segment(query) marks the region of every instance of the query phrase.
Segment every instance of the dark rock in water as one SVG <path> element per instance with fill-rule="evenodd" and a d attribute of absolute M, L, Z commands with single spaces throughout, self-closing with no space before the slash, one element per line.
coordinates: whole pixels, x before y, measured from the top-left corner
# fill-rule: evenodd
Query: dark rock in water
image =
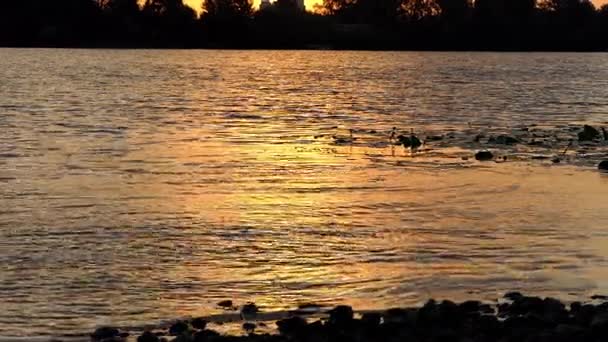
<path fill-rule="evenodd" d="M 413 148 L 417 148 L 421 146 L 422 144 L 421 140 L 416 136 L 412 134 L 410 137 L 411 143 L 411 147 Z"/>
<path fill-rule="evenodd" d="M 516 314 L 523 315 L 531 312 L 536 313 L 542 312 L 544 307 L 544 300 L 538 297 L 533 297 L 523 296 L 523 297 L 516 299 L 512 304 L 510 308 L 510 314 Z"/>
<path fill-rule="evenodd" d="M 234 307 L 233 304 L 234 303 L 230 300 L 224 300 L 217 303 L 218 306 L 223 308 L 230 309 Z"/>
<path fill-rule="evenodd" d="M 495 138 L 494 143 L 504 145 L 512 145 L 520 143 L 521 142 L 517 139 L 511 136 L 505 135 L 499 135 L 499 136 Z"/>
<path fill-rule="evenodd" d="M 600 132 L 596 129 L 591 126 L 588 125 L 584 125 L 583 131 L 578 133 L 578 140 L 581 141 L 591 141 L 600 137 Z"/>
<path fill-rule="evenodd" d="M 601 162 L 598 165 L 598 169 L 602 171 L 608 171 L 608 160 L 605 160 Z"/>
<path fill-rule="evenodd" d="M 255 315 L 259 312 L 259 308 L 253 303 L 246 303 L 241 309 L 241 314 L 250 316 Z"/>
<path fill-rule="evenodd" d="M 91 334 L 91 339 L 95 341 L 99 341 L 114 338 L 119 336 L 119 330 L 115 328 L 111 327 L 101 327 L 97 329 Z"/>
<path fill-rule="evenodd" d="M 193 336 L 193 342 L 207 342 L 212 341 L 220 337 L 220 334 L 212 330 L 201 330 L 203 331 L 196 332 Z"/>
<path fill-rule="evenodd" d="M 603 139 L 606 141 L 608 141 L 608 133 L 604 127 L 601 128 L 603 135 Z"/>
<path fill-rule="evenodd" d="M 158 342 L 160 341 L 158 336 L 155 334 L 149 331 L 145 331 L 144 333 L 137 338 L 137 342 Z"/>
<path fill-rule="evenodd" d="M 292 336 L 298 334 L 306 328 L 307 324 L 306 320 L 298 316 L 288 318 L 284 319 L 275 322 L 281 335 Z"/>
<path fill-rule="evenodd" d="M 251 334 L 255 331 L 256 327 L 256 324 L 249 322 L 247 322 L 242 325 L 243 331 L 244 329 L 247 333 Z"/>
<path fill-rule="evenodd" d="M 594 316 L 591 322 L 590 327 L 592 331 L 595 336 L 605 336 L 608 332 L 608 313 L 599 313 Z"/>
<path fill-rule="evenodd" d="M 366 313 L 362 315 L 361 320 L 363 324 L 369 327 L 374 327 L 380 325 L 380 324 L 382 320 L 382 315 L 378 313 Z"/>
<path fill-rule="evenodd" d="M 398 145 L 402 145 L 406 148 L 408 148 L 412 146 L 412 143 L 410 138 L 406 136 L 402 135 L 399 135 L 398 137 L 397 135 Z"/>
<path fill-rule="evenodd" d="M 590 298 L 594 300 L 608 300 L 608 296 L 604 295 L 592 295 Z"/>
<path fill-rule="evenodd" d="M 551 161 L 555 164 L 557 164 L 561 162 L 561 158 L 560 158 L 556 156 L 552 158 Z"/>
<path fill-rule="evenodd" d="M 489 161 L 493 159 L 494 157 L 494 155 L 489 151 L 480 151 L 475 154 L 475 159 L 479 161 Z"/>
<path fill-rule="evenodd" d="M 179 321 L 175 323 L 169 328 L 169 334 L 175 336 L 180 335 L 185 332 L 188 331 L 189 327 L 187 323 L 182 321 Z"/>
<path fill-rule="evenodd" d="M 557 337 L 557 341 L 588 341 L 589 337 L 585 329 L 579 326 L 575 325 L 561 324 L 556 327 L 554 331 Z M 556 340 L 554 337 L 553 341 Z"/>
<path fill-rule="evenodd" d="M 473 300 L 469 300 L 462 303 L 458 305 L 460 311 L 464 313 L 479 312 L 481 306 L 481 302 Z"/>
<path fill-rule="evenodd" d="M 572 320 L 576 323 L 580 325 L 584 325 L 586 326 L 590 324 L 596 313 L 596 309 L 593 305 L 585 304 L 572 313 L 573 314 L 573 318 Z"/>
<path fill-rule="evenodd" d="M 415 320 L 417 317 L 418 310 L 412 309 L 392 308 L 387 310 L 384 317 L 384 322 L 387 323 L 387 322 L 403 324 L 404 323 Z"/>
<path fill-rule="evenodd" d="M 354 313 L 350 306 L 340 305 L 329 311 L 330 316 L 328 321 L 332 324 L 341 325 L 350 323 L 353 319 Z"/>
<path fill-rule="evenodd" d="M 205 320 L 201 318 L 194 318 L 191 322 L 192 327 L 199 330 L 203 330 L 205 329 L 208 322 Z"/>

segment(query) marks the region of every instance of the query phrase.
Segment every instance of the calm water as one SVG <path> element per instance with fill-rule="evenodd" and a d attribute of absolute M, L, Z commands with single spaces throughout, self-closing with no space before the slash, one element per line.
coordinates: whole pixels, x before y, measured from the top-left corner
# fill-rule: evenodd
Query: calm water
<path fill-rule="evenodd" d="M 559 165 L 524 158 L 538 152 L 517 147 L 499 152 L 516 156 L 505 163 L 483 163 L 460 159 L 480 147 L 470 143 L 476 130 L 512 131 L 516 126 L 538 124 L 539 130 L 564 130 L 580 122 L 605 124 L 608 119 L 608 54 L 559 54 L 157 51 L 20 50 L 0 49 L 0 330 L 0 336 L 24 336 L 88 332 L 95 324 L 138 325 L 181 316 L 217 313 L 217 300 L 254 301 L 268 311 L 291 308 L 301 302 L 348 303 L 363 309 L 415 304 L 430 297 L 493 298 L 510 289 L 570 299 L 608 291 L 608 177 L 591 168 L 607 149 L 573 149 L 567 162 Z M 393 126 L 426 134 L 454 133 L 453 142 L 440 142 L 417 154 L 387 145 L 388 133 Z M 331 135 L 347 136 L 352 128 L 357 139 L 353 144 L 335 144 Z M 541 152 L 551 155 L 563 148 L 557 141 L 555 147 Z"/>

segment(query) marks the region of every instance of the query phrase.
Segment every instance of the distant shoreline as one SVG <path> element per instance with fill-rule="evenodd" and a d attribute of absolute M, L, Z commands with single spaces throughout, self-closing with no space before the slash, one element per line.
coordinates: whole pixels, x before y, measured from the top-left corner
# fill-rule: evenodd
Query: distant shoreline
<path fill-rule="evenodd" d="M 439 52 L 506 53 L 608 53 L 608 49 L 480 49 L 453 49 L 431 48 L 420 49 L 412 48 L 395 49 L 387 48 L 345 47 L 334 47 L 330 46 L 316 47 L 309 46 L 289 47 L 272 47 L 224 46 L 220 45 L 216 46 L 184 47 L 185 46 L 123 45 L 118 44 L 98 45 L 18 45 L 0 45 L 0 49 L 55 49 L 59 50 L 64 49 L 91 50 L 198 50 L 206 50 L 213 51 L 217 50 L 248 51 L 327 51 L 352 51 L 375 52 Z"/>

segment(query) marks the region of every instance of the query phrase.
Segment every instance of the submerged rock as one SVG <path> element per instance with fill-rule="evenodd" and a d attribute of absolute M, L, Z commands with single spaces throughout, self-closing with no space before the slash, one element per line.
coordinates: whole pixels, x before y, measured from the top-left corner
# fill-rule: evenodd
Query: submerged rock
<path fill-rule="evenodd" d="M 578 133 L 578 140 L 582 142 L 583 141 L 591 141 L 600 137 L 600 132 L 596 129 L 593 127 L 588 125 L 584 125 L 583 130 L 583 131 Z"/>
<path fill-rule="evenodd" d="M 475 159 L 479 161 L 489 161 L 493 159 L 494 157 L 494 155 L 489 151 L 478 151 L 475 155 Z"/>
<path fill-rule="evenodd" d="M 101 327 L 97 329 L 91 334 L 91 339 L 94 341 L 99 341 L 111 339 L 118 337 L 120 333 L 118 329 L 111 327 Z"/>
<path fill-rule="evenodd" d="M 603 160 L 605 161 L 601 161 L 598 165 L 598 169 L 602 171 L 608 171 L 608 160 Z"/>
<path fill-rule="evenodd" d="M 520 142 L 518 139 L 511 136 L 505 135 L 500 135 L 494 139 L 494 143 L 496 144 L 507 145 L 514 145 L 520 143 Z"/>
<path fill-rule="evenodd" d="M 224 300 L 217 303 L 218 306 L 227 309 L 232 309 L 234 306 L 232 300 Z"/>

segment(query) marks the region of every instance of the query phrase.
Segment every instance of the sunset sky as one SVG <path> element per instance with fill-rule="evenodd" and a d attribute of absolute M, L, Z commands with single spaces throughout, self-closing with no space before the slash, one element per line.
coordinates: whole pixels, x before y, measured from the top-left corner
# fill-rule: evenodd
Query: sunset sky
<path fill-rule="evenodd" d="M 197 10 L 199 10 L 201 6 L 202 0 L 184 0 L 184 2 L 188 4 L 192 7 Z M 315 3 L 322 3 L 322 0 L 305 0 L 305 4 L 307 8 L 308 9 L 312 9 Z M 598 6 L 608 3 L 608 0 L 592 0 L 595 5 Z M 254 5 L 258 7 L 260 0 L 254 0 Z"/>

